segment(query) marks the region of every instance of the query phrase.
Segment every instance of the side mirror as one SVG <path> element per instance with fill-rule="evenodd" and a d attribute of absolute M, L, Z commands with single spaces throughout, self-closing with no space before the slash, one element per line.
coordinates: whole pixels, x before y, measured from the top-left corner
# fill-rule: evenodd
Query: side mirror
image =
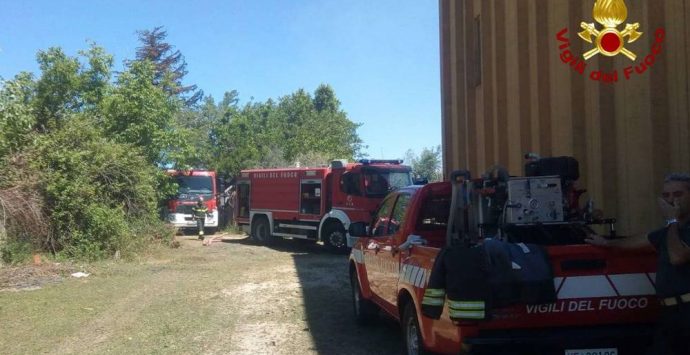
<path fill-rule="evenodd" d="M 427 241 L 423 238 L 421 236 L 415 235 L 409 235 L 406 241 L 397 248 L 400 250 L 407 250 L 416 245 L 419 246 L 426 245 Z"/>
<path fill-rule="evenodd" d="M 421 179 L 415 179 L 413 182 L 414 185 L 424 185 L 428 184 L 428 179 L 424 178 L 419 178 Z"/>
<path fill-rule="evenodd" d="M 355 237 L 362 237 L 367 236 L 367 227 L 366 223 L 362 222 L 354 222 L 349 225 L 348 232 L 350 236 Z"/>

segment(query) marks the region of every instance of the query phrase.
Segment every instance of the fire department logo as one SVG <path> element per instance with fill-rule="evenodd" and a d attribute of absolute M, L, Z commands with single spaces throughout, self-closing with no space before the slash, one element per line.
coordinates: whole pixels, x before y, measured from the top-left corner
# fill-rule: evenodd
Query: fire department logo
<path fill-rule="evenodd" d="M 581 22 L 581 26 L 583 31 L 578 34 L 586 42 L 595 44 L 596 47 L 583 54 L 584 59 L 588 60 L 597 54 L 612 57 L 621 53 L 633 61 L 637 58 L 636 54 L 624 47 L 625 43 L 625 39 L 627 36 L 627 43 L 635 42 L 643 33 L 638 31 L 640 26 L 639 23 L 628 23 L 623 31 L 620 31 L 616 28 L 627 19 L 627 8 L 623 0 L 596 0 L 593 10 L 593 18 L 605 28 L 598 30 L 594 23 Z"/>

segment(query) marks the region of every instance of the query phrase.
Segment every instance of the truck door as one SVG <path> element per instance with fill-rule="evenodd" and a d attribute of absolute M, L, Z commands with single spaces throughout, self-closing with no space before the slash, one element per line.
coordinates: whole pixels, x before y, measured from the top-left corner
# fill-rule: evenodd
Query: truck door
<path fill-rule="evenodd" d="M 400 252 L 397 247 L 404 239 L 402 235 L 407 207 L 411 196 L 403 192 L 389 196 L 377 213 L 372 232 L 372 237 L 368 241 L 365 251 L 365 263 L 372 261 L 376 270 L 375 282 L 370 282 L 375 293 L 386 301 L 388 305 L 395 305 L 397 297 L 397 287 L 400 269 Z M 372 270 L 367 263 L 367 271 Z"/>

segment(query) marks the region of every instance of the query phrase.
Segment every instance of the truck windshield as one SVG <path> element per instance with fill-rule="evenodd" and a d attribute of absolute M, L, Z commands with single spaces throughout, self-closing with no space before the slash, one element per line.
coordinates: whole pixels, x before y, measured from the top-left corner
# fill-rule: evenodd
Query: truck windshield
<path fill-rule="evenodd" d="M 212 177 L 208 176 L 177 176 L 176 179 L 178 186 L 178 195 L 189 194 L 202 194 L 204 195 L 213 193 Z"/>
<path fill-rule="evenodd" d="M 366 194 L 369 196 L 385 196 L 388 192 L 411 185 L 412 183 L 410 172 L 406 170 L 393 170 L 372 168 L 374 169 L 368 169 L 364 171 L 364 181 Z"/>

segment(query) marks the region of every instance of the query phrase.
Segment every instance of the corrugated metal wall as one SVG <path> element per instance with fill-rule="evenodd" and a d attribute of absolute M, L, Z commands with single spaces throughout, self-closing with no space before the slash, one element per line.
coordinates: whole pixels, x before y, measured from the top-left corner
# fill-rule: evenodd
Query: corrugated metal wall
<path fill-rule="evenodd" d="M 452 169 L 469 168 L 477 175 L 495 163 L 507 166 L 513 175 L 522 175 L 523 156 L 527 151 L 546 156 L 572 155 L 580 161 L 581 184 L 608 216 L 617 216 L 623 233 L 642 232 L 660 223 L 660 217 L 655 204 L 665 174 L 671 171 L 690 171 L 690 121 L 688 84 L 690 80 L 690 0 L 627 0 L 628 18 L 618 29 L 622 30 L 626 23 L 640 22 L 641 39 L 624 46 L 638 55 L 634 62 L 622 55 L 612 57 L 596 56 L 586 62 L 585 75 L 581 74 L 562 62 L 557 34 L 567 27 L 571 50 L 578 58 L 594 46 L 578 38 L 581 22 L 595 22 L 591 14 L 595 0 L 440 0 L 444 172 L 446 176 Z M 666 30 L 661 52 L 646 73 L 625 78 L 624 68 L 642 63 L 651 52 L 657 28 Z M 594 81 L 587 77 L 593 69 L 607 73 L 618 72 L 618 81 L 609 85 Z"/>

